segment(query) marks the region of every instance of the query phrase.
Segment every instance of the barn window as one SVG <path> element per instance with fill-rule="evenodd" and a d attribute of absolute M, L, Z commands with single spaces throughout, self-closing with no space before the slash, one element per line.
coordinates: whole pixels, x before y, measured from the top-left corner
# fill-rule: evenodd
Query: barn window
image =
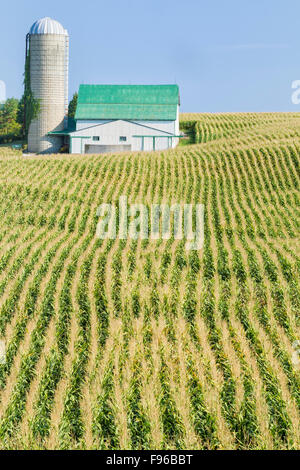
<path fill-rule="evenodd" d="M 98 136 L 93 136 L 93 141 L 99 141 L 100 139 L 100 137 Z"/>
<path fill-rule="evenodd" d="M 127 141 L 127 137 L 125 136 L 120 136 L 120 141 L 123 142 Z"/>

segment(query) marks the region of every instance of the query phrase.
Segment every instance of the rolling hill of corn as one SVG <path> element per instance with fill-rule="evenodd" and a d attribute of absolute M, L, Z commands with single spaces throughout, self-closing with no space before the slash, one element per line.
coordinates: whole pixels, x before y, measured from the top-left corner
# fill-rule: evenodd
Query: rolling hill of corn
<path fill-rule="evenodd" d="M 300 334 L 300 194 L 299 190 L 300 114 L 182 114 L 182 127 L 195 143 L 162 153 L 74 156 L 67 155 L 27 157 L 10 155 L 9 151 L 0 149 L 0 337 L 7 353 L 0 366 L 0 448 L 18 449 L 25 448 L 68 449 L 83 448 L 118 449 L 300 449 L 300 372 L 298 359 Z M 120 195 L 127 195 L 129 203 L 203 203 L 205 208 L 205 243 L 201 251 L 185 251 L 185 240 L 100 240 L 96 238 L 97 208 L 102 202 L 118 204 Z"/>

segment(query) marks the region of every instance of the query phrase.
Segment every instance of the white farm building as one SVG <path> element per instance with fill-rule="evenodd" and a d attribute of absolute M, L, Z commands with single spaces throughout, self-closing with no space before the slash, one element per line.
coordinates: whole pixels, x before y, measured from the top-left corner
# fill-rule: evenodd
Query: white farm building
<path fill-rule="evenodd" d="M 81 85 L 79 89 L 75 122 L 69 121 L 68 129 L 51 132 L 48 134 L 64 136 L 69 139 L 69 151 L 74 154 L 118 152 L 123 151 L 142 151 L 163 150 L 176 147 L 179 140 L 179 108 L 180 102 L 178 85 Z"/>

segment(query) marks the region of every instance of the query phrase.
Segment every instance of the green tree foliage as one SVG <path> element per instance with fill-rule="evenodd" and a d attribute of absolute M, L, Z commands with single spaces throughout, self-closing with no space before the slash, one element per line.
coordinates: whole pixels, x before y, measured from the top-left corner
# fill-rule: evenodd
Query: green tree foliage
<path fill-rule="evenodd" d="M 10 98 L 5 102 L 3 106 L 0 110 L 0 143 L 6 143 L 21 137 L 21 126 L 17 119 L 18 115 L 18 108 L 19 104 L 18 100 L 14 98 Z"/>
<path fill-rule="evenodd" d="M 69 104 L 68 111 L 68 117 L 74 119 L 75 117 L 76 110 L 77 106 L 78 98 L 78 94 L 79 93 L 75 92 L 72 99 Z"/>
<path fill-rule="evenodd" d="M 18 104 L 17 121 L 22 127 L 23 130 L 24 124 L 24 112 L 25 100 L 24 93 Z"/>
<path fill-rule="evenodd" d="M 40 100 L 36 99 L 31 89 L 30 72 L 30 53 L 28 53 L 25 63 L 24 84 L 24 93 L 21 99 L 19 108 L 18 117 L 18 122 L 22 124 L 23 133 L 23 137 L 27 140 L 28 133 L 30 124 L 38 115 L 40 111 Z"/>

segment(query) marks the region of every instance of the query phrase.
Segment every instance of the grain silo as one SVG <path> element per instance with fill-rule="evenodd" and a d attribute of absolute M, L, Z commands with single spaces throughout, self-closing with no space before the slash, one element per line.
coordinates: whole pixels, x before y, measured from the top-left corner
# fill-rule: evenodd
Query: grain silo
<path fill-rule="evenodd" d="M 63 130 L 65 126 L 68 107 L 68 75 L 69 53 L 69 38 L 68 33 L 60 23 L 50 18 L 46 17 L 34 22 L 26 39 L 26 57 L 29 62 L 30 86 L 34 99 L 39 100 L 40 109 L 37 117 L 30 123 L 28 135 L 28 151 L 36 153 L 57 153 L 62 144 L 62 137 L 54 136 L 49 136 L 47 132 Z"/>

